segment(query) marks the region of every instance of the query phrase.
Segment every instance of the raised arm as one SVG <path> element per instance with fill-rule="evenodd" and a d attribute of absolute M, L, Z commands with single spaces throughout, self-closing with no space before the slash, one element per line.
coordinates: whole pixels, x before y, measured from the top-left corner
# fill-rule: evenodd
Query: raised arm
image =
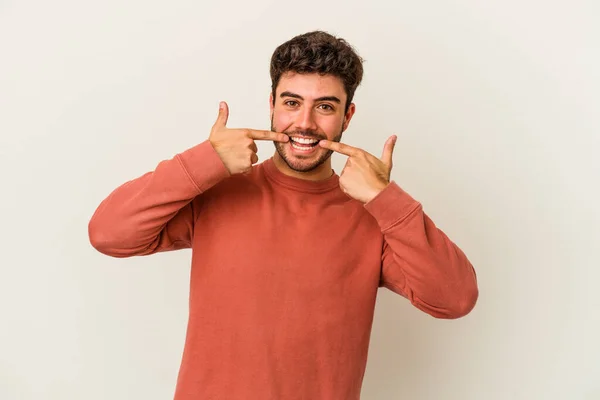
<path fill-rule="evenodd" d="M 88 228 L 90 241 L 93 247 L 104 254 L 116 257 L 125 257 L 147 255 L 157 252 L 191 247 L 191 243 L 194 223 L 198 208 L 193 202 L 195 198 L 230 174 L 208 140 L 178 155 L 171 159 L 160 162 L 154 171 L 149 172 L 118 187 L 102 201 L 91 218 Z"/>
<path fill-rule="evenodd" d="M 208 140 L 158 164 L 155 170 L 147 173 L 116 188 L 108 197 L 103 200 L 91 218 L 88 228 L 90 241 L 94 248 L 105 254 L 116 257 L 127 257 L 191 247 L 194 225 L 201 201 L 200 195 L 223 179 L 233 174 L 243 173 L 249 170 L 257 161 L 255 140 L 268 140 L 287 141 L 289 137 L 280 133 L 247 129 L 228 129 L 226 125 L 229 113 L 227 104 L 223 102 Z"/>
<path fill-rule="evenodd" d="M 380 227 L 385 239 L 382 251 L 382 262 L 381 285 L 409 299 L 414 306 L 437 318 L 458 318 L 470 312 L 478 299 L 478 288 L 475 270 L 461 249 L 448 238 L 423 211 L 421 204 L 414 199 L 394 182 L 390 180 L 393 150 L 397 139 L 395 135 L 387 139 L 381 159 L 363 150 L 343 144 L 329 141 L 321 141 L 319 145 L 348 156 L 347 162 L 340 177 L 340 186 L 346 194 L 364 203 L 364 207 L 375 219 Z"/>

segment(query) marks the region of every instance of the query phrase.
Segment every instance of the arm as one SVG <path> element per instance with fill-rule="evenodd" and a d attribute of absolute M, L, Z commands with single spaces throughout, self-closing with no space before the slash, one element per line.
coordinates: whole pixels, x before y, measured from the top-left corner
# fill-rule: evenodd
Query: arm
<path fill-rule="evenodd" d="M 361 149 L 344 144 L 325 140 L 318 142 L 321 146 L 348 156 L 347 162 L 340 177 L 340 188 L 349 196 L 364 203 L 364 207 L 378 222 L 384 237 L 380 286 L 384 286 L 397 293 L 408 298 L 415 307 L 437 318 L 459 318 L 469 313 L 475 305 L 478 297 L 478 289 L 475 270 L 464 254 L 433 222 L 422 210 L 422 205 L 405 192 L 394 182 L 389 180 L 392 167 L 392 155 L 397 138 L 394 134 L 386 142 L 381 160 Z"/>
<path fill-rule="evenodd" d="M 102 253 L 115 257 L 126 257 L 152 254 L 158 252 L 191 247 L 194 223 L 198 210 L 193 205 L 193 200 L 230 174 L 208 140 L 200 144 L 159 163 L 154 171 L 147 173 L 116 188 L 97 208 L 88 225 L 89 238 L 92 246 Z"/>
<path fill-rule="evenodd" d="M 229 113 L 229 108 L 225 102 L 221 102 L 217 119 L 211 130 L 208 140 L 177 155 L 173 158 L 159 163 L 156 169 L 122 185 L 115 190 L 100 204 L 89 223 L 88 231 L 91 243 L 99 252 L 116 257 L 127 257 L 191 247 L 194 225 L 198 211 L 199 196 L 223 179 L 234 174 L 243 173 L 251 169 L 258 160 L 255 140 L 264 140 L 285 142 L 290 139 L 285 134 L 268 131 L 245 129 L 230 129 L 226 127 Z"/>
<path fill-rule="evenodd" d="M 478 297 L 478 288 L 475 270 L 461 249 L 446 236 L 423 211 L 421 204 L 415 200 L 392 181 L 387 187 L 364 206 L 377 221 L 384 236 L 384 245 L 382 257 L 382 276 L 380 285 L 385 287 L 409 299 L 415 307 L 437 318 L 449 319 L 462 317 L 469 313 L 474 307 Z"/>

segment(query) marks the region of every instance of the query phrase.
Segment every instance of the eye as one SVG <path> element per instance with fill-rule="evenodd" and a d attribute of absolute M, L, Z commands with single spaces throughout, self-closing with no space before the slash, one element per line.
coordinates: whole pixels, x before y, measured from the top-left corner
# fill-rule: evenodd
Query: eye
<path fill-rule="evenodd" d="M 290 106 L 290 107 L 294 107 L 294 106 L 298 105 L 298 102 L 297 102 L 293 100 L 287 100 L 289 101 L 285 101 L 284 104 Z"/>
<path fill-rule="evenodd" d="M 327 104 L 322 104 L 318 106 L 320 107 L 324 107 L 323 109 L 327 111 L 333 111 L 334 109 L 331 105 Z"/>

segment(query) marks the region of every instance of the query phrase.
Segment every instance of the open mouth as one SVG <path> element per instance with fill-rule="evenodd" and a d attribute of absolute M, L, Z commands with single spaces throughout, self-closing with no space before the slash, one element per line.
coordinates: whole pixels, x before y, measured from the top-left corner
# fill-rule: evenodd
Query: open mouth
<path fill-rule="evenodd" d="M 315 148 L 318 144 L 320 140 L 311 138 L 299 137 L 290 137 L 290 145 L 295 149 L 299 151 L 310 151 Z"/>

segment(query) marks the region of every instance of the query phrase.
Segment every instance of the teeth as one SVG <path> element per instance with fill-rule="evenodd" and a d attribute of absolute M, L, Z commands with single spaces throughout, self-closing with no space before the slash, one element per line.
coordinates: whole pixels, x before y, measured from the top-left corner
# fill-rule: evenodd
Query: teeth
<path fill-rule="evenodd" d="M 312 144 L 318 142 L 318 140 L 314 139 L 305 138 L 295 137 L 296 138 L 292 138 L 292 140 L 298 143 L 305 144 Z"/>
<path fill-rule="evenodd" d="M 301 150 L 306 151 L 310 149 L 311 152 L 313 148 L 313 147 L 302 146 L 295 144 L 293 141 L 290 143 L 292 147 L 298 150 Z"/>

